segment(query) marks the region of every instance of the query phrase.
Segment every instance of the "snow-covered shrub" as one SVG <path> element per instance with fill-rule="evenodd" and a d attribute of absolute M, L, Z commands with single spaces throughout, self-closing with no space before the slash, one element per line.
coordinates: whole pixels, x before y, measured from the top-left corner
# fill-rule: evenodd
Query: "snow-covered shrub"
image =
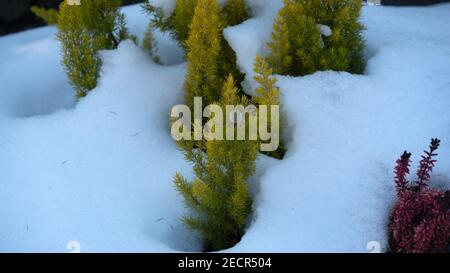
<path fill-rule="evenodd" d="M 353 73 L 363 73 L 365 64 L 363 56 L 364 44 L 362 33 L 364 27 L 359 21 L 362 3 L 360 0 L 284 0 L 284 6 L 280 11 L 274 23 L 274 28 L 272 34 L 272 39 L 269 43 L 270 53 L 266 58 L 276 74 L 299 76 L 313 73 L 317 71 L 326 70 L 347 71 Z"/>
<path fill-rule="evenodd" d="M 417 171 L 417 179 L 412 186 L 406 178 L 410 171 L 410 162 L 411 153 L 405 152 L 396 163 L 395 174 L 398 201 L 393 211 L 389 231 L 390 250 L 394 252 L 420 253 L 431 252 L 448 252 L 450 244 L 450 191 L 445 192 L 441 190 L 430 188 L 427 184 L 430 179 L 436 161 L 434 158 L 440 143 L 439 139 L 433 139 L 431 143 L 429 151 L 425 151 Z"/>
<path fill-rule="evenodd" d="M 179 142 L 180 146 L 184 151 L 187 160 L 193 163 L 196 179 L 190 183 L 178 173 L 174 181 L 177 189 L 182 195 L 187 206 L 193 213 L 184 217 L 185 224 L 191 228 L 200 232 L 205 239 L 205 250 L 218 250 L 231 247 L 237 243 L 243 235 L 252 206 L 252 201 L 249 195 L 247 181 L 255 172 L 257 155 L 259 150 L 259 142 L 250 140 L 209 140 L 199 143 L 193 141 L 185 141 Z M 222 97 L 220 104 L 226 112 L 226 105 L 248 105 L 250 101 L 244 96 L 240 97 L 231 74 L 223 88 Z M 237 130 L 237 125 L 233 123 L 226 123 L 226 126 L 232 126 Z M 195 145 L 200 146 L 195 150 Z"/>
<path fill-rule="evenodd" d="M 122 0 L 83 0 L 80 5 L 70 5 L 67 1 L 61 2 L 58 19 L 58 32 L 57 36 L 62 46 L 63 64 L 71 84 L 76 88 L 76 93 L 78 98 L 86 96 L 87 92 L 96 87 L 101 65 L 101 60 L 97 53 L 101 50 L 117 48 L 120 41 L 130 38 L 135 39 L 129 33 L 125 21 L 125 17 L 119 10 Z"/>

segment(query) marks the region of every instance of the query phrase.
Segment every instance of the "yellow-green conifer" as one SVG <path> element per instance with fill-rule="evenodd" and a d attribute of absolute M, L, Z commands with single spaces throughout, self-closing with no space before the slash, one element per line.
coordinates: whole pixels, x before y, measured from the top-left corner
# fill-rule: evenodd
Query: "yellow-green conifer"
<path fill-rule="evenodd" d="M 258 154 L 259 146 L 257 141 L 221 140 L 204 141 L 202 149 L 196 149 L 192 146 L 185 149 L 186 158 L 194 164 L 194 170 L 196 177 L 195 181 L 189 182 L 178 173 L 173 181 L 177 189 L 183 197 L 187 206 L 192 210 L 192 214 L 183 218 L 184 222 L 191 228 L 200 232 L 206 240 L 206 250 L 218 250 L 231 247 L 238 242 L 243 235 L 251 209 L 252 201 L 249 195 L 247 183 L 248 178 L 252 176 L 255 170 L 255 163 Z M 248 100 L 244 97 L 239 97 L 233 77 L 230 75 L 223 88 L 220 104 L 225 112 L 225 105 L 248 105 Z M 233 126 L 236 130 L 237 125 L 233 123 L 227 123 L 226 126 Z"/>
<path fill-rule="evenodd" d="M 249 11 L 245 0 L 227 0 L 223 9 L 223 13 L 226 19 L 226 23 L 228 26 L 232 26 L 237 25 L 249 18 Z"/>
<path fill-rule="evenodd" d="M 258 85 L 255 91 L 256 95 L 253 99 L 256 103 L 260 105 L 275 106 L 280 106 L 280 90 L 275 86 L 277 79 L 272 75 L 273 73 L 267 62 L 259 55 L 257 55 L 254 66 L 254 70 L 255 74 L 254 78 Z"/>
<path fill-rule="evenodd" d="M 221 33 L 222 27 L 217 0 L 198 0 L 198 4 L 195 10 L 195 14 L 190 27 L 190 34 L 186 43 L 188 64 L 185 88 L 186 99 L 189 106 L 193 106 L 193 100 L 195 96 L 202 97 L 205 105 L 212 103 L 220 99 L 220 86 L 223 81 L 220 76 L 219 72 L 221 47 Z"/>
<path fill-rule="evenodd" d="M 277 19 L 274 24 L 274 29 L 272 35 L 272 41 L 268 44 L 271 51 L 267 59 L 269 63 L 276 73 L 298 76 L 313 73 L 320 70 L 330 70 L 347 71 L 353 73 L 362 73 L 365 65 L 363 56 L 364 44 L 362 36 L 363 26 L 359 21 L 361 9 L 361 1 L 357 0 L 284 0 L 284 6 L 280 11 Z M 322 27 L 328 27 L 331 33 L 323 33 Z"/>
<path fill-rule="evenodd" d="M 153 6 L 150 1 L 146 0 L 143 6 L 146 11 L 154 16 L 152 20 L 152 24 L 156 27 L 160 29 L 165 32 L 169 32 L 172 36 L 181 46 L 185 47 L 185 44 L 189 36 L 190 27 L 195 10 L 198 0 L 176 0 L 175 8 L 172 14 L 168 15 L 163 13 L 162 9 L 158 7 Z"/>
<path fill-rule="evenodd" d="M 185 43 L 189 36 L 190 27 L 198 1 L 199 0 L 177 0 L 176 7 L 171 19 L 176 36 L 176 38 L 181 44 Z"/>
<path fill-rule="evenodd" d="M 67 0 L 61 3 L 58 19 L 58 32 L 57 36 L 61 44 L 63 58 L 62 62 L 72 85 L 76 88 L 76 93 L 78 98 L 86 96 L 87 92 L 96 87 L 98 77 L 101 65 L 101 60 L 97 53 L 100 50 L 116 48 L 121 40 L 130 38 L 135 40 L 134 36 L 130 35 L 125 25 L 125 19 L 124 15 L 120 13 L 119 8 L 121 4 L 121 0 L 85 0 L 81 1 L 81 5 L 70 5 Z"/>
<path fill-rule="evenodd" d="M 320 23 L 329 26 L 332 30 L 331 36 L 325 39 L 325 51 L 324 53 L 325 67 L 333 70 L 346 71 L 359 74 L 364 72 L 365 63 L 364 58 L 364 44 L 363 33 L 364 27 L 359 21 L 362 5 L 362 1 L 352 0 L 324 0 L 323 7 L 319 13 Z"/>
<path fill-rule="evenodd" d="M 153 25 L 154 24 L 150 23 L 147 28 L 147 29 L 144 34 L 144 36 L 142 42 L 142 47 L 145 51 L 149 53 L 155 63 L 161 64 L 161 59 L 159 55 L 158 54 L 158 46 L 153 34 Z"/>
<path fill-rule="evenodd" d="M 36 6 L 32 6 L 31 9 L 32 12 L 39 18 L 43 20 L 49 25 L 56 25 L 58 21 L 58 11 L 55 9 L 47 9 Z"/>
<path fill-rule="evenodd" d="M 292 71 L 290 71 L 292 64 L 292 59 L 294 55 L 290 44 L 289 37 L 288 27 L 285 21 L 285 18 L 280 14 L 276 17 L 274 25 L 274 29 L 272 33 L 272 39 L 267 46 L 272 50 L 267 58 L 267 62 L 268 62 L 275 73 L 283 75 L 288 74 Z"/>
<path fill-rule="evenodd" d="M 278 120 L 272 120 L 272 114 L 271 112 L 272 106 L 279 106 L 278 110 L 281 111 L 280 90 L 276 85 L 277 79 L 273 75 L 273 70 L 269 66 L 265 59 L 259 55 L 257 55 L 254 66 L 254 70 L 255 74 L 254 78 L 258 85 L 255 91 L 255 95 L 252 100 L 259 106 L 263 105 L 267 106 L 267 114 L 268 128 L 272 128 L 271 123 L 276 122 L 279 129 L 279 133 L 278 137 L 280 142 L 280 146 L 276 151 L 268 152 L 266 154 L 273 157 L 281 159 L 284 156 L 285 150 L 282 140 L 283 125 L 284 123 L 282 114 L 278 115 Z M 262 114 L 261 112 L 258 114 Z"/>

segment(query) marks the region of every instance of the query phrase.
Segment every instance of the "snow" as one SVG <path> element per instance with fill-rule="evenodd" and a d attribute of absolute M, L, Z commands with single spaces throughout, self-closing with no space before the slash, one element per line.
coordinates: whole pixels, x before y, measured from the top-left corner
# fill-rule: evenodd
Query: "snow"
<path fill-rule="evenodd" d="M 162 62 L 166 65 L 173 65 L 182 63 L 185 61 L 184 52 L 180 45 L 176 42 L 170 38 L 170 34 L 166 33 L 163 33 L 157 29 L 154 29 L 154 38 L 156 41 L 157 53 L 161 58 Z M 127 17 L 127 25 L 130 29 L 133 34 L 137 34 L 140 41 L 142 41 L 143 37 L 149 23 L 151 16 L 145 15 L 143 10 L 138 7 L 134 5 L 132 6 L 124 7 L 123 10 Z M 170 5 L 170 1 L 160 1 L 166 5 Z"/>
<path fill-rule="evenodd" d="M 176 5 L 176 1 L 172 0 L 150 0 L 149 3 L 153 6 L 161 9 L 164 15 L 164 16 L 168 17 L 172 14 L 175 9 Z"/>
<path fill-rule="evenodd" d="M 4 115 L 16 117 L 27 117 L 40 114 L 48 114 L 57 110 L 71 108 L 74 106 L 73 92 L 66 79 L 64 71 L 60 67 L 60 61 L 59 54 L 55 54 L 59 49 L 54 37 L 55 31 L 50 28 L 44 28 L 36 30 L 4 37 L 0 40 L 2 45 L 0 56 L 1 61 L 0 70 L 0 116 Z M 50 85 L 48 81 L 48 75 L 52 75 L 52 80 Z M 31 58 L 34 63 L 29 63 Z"/>
<path fill-rule="evenodd" d="M 330 27 L 326 25 L 320 24 L 318 24 L 318 27 L 320 31 L 323 36 L 328 37 L 332 35 L 332 31 Z"/>
<path fill-rule="evenodd" d="M 164 252 L 201 250 L 199 236 L 187 230 L 179 220 L 186 210 L 171 181 L 177 171 L 192 179 L 191 168 L 170 137 L 169 118 L 170 108 L 183 101 L 182 87 L 185 73 L 184 52 L 167 34 L 155 33 L 165 67 L 153 63 L 150 57 L 130 41 L 123 42 L 117 50 L 101 52 L 104 63 L 98 87 L 77 103 L 60 65 L 59 46 L 54 37 L 55 28 L 46 27 L 0 38 L 0 216 L 0 252 L 67 252 L 67 244 L 72 241 L 80 242 L 82 252 Z M 450 24 L 450 3 L 431 7 L 405 8 L 364 6 L 362 20 L 368 26 L 365 32 L 367 67 L 365 75 L 353 75 L 342 72 L 325 71 L 302 77 L 278 77 L 287 124 L 286 133 L 288 152 L 283 161 L 260 157 L 256 174 L 250 183 L 252 194 L 255 198 L 254 211 L 248 230 L 240 243 L 226 252 L 367 252 L 368 242 L 378 241 L 383 249 L 387 246 L 386 229 L 390 210 L 395 200 L 393 173 L 394 162 L 406 148 L 413 153 L 414 167 L 433 136 L 443 139 L 432 185 L 443 188 L 450 188 L 450 117 L 447 113 L 450 97 L 450 29 L 441 27 Z M 273 20 L 282 4 L 280 0 L 249 0 L 254 16 L 242 24 L 225 29 L 224 34 L 237 55 L 239 68 L 247 75 L 246 92 L 253 93 L 253 64 L 256 54 L 266 54 Z M 141 37 L 149 21 L 137 5 L 125 8 L 131 31 Z M 169 12 L 172 1 L 160 1 Z"/>
<path fill-rule="evenodd" d="M 46 115 L 37 115 L 26 118 L 13 117 L 4 115 L 0 120 L 0 168 L 2 189 L 0 193 L 2 222 L 0 236 L 0 251 L 66 251 L 66 242 L 75 241 L 80 243 L 84 252 L 200 250 L 199 239 L 186 230 L 179 219 L 184 212 L 184 207 L 171 182 L 176 171 L 190 175 L 190 168 L 170 138 L 169 115 L 172 106 L 182 102 L 182 87 L 185 70 L 185 64 L 162 67 L 151 62 L 146 54 L 130 42 L 123 42 L 117 51 L 103 52 L 104 65 L 98 87 L 78 103 L 75 108 L 62 110 Z M 26 54 L 29 64 L 40 65 L 41 56 L 37 50 L 32 56 Z M 55 94 L 61 90 L 51 89 L 53 77 L 46 75 L 48 86 Z M 6 97 L 1 102 L 10 105 L 16 102 L 16 98 Z M 10 70 L 6 76 L 20 76 L 20 70 Z M 60 64 L 55 63 L 53 69 Z"/>

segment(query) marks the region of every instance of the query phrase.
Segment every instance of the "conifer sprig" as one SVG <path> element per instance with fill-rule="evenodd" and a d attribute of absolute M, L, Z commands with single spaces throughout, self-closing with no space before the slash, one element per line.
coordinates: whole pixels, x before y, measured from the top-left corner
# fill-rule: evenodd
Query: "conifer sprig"
<path fill-rule="evenodd" d="M 363 73 L 365 64 L 363 55 L 364 47 L 364 42 L 362 34 L 364 27 L 359 21 L 362 0 L 284 0 L 284 7 L 280 10 L 273 27 L 272 38 L 268 45 L 271 51 L 267 57 L 267 61 L 277 74 L 299 76 L 313 73 L 322 70 L 346 71 L 359 74 Z"/>
<path fill-rule="evenodd" d="M 117 47 L 120 42 L 125 39 L 131 39 L 136 41 L 136 37 L 130 34 L 126 26 L 126 20 L 124 15 L 119 10 L 122 0 L 83 0 L 80 5 L 69 5 L 66 0 L 61 3 L 58 18 L 58 31 L 57 38 L 61 43 L 61 47 L 63 58 L 62 63 L 67 74 L 70 82 L 76 90 L 76 96 L 79 98 L 86 96 L 88 92 L 96 87 L 102 62 L 98 54 L 99 50 L 112 49 Z"/>
<path fill-rule="evenodd" d="M 191 228 L 200 232 L 206 239 L 205 250 L 218 250 L 230 247 L 239 241 L 243 234 L 250 214 L 252 201 L 248 191 L 247 181 L 253 174 L 256 168 L 255 163 L 258 154 L 259 146 L 258 141 L 246 141 L 230 140 L 226 141 L 212 140 L 203 142 L 204 149 L 194 149 L 193 142 L 183 142 L 181 146 L 185 152 L 186 159 L 194 164 L 195 181 L 189 182 L 178 173 L 175 177 L 174 182 L 176 188 L 183 197 L 187 207 L 191 209 L 191 213 L 183 218 L 184 223 Z M 239 97 L 234 78 L 230 75 L 223 87 L 221 98 L 217 104 L 222 106 L 226 112 L 226 105 L 245 105 L 249 102 L 246 97 Z M 238 126 L 235 124 L 226 123 L 226 126 Z"/>

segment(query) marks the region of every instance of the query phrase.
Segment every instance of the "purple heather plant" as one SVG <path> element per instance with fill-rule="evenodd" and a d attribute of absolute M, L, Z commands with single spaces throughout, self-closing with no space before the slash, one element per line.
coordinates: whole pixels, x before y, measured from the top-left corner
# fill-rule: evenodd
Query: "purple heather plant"
<path fill-rule="evenodd" d="M 389 227 L 389 239 L 390 251 L 394 252 L 409 253 L 426 253 L 449 252 L 450 242 L 450 192 L 432 188 L 428 186 L 435 163 L 436 151 L 439 147 L 441 141 L 437 139 L 432 139 L 429 151 L 425 151 L 417 171 L 417 180 L 412 183 L 409 182 L 406 177 L 410 172 L 411 154 L 405 151 L 399 160 L 397 160 L 395 170 L 395 178 L 398 200 L 393 210 Z"/>

